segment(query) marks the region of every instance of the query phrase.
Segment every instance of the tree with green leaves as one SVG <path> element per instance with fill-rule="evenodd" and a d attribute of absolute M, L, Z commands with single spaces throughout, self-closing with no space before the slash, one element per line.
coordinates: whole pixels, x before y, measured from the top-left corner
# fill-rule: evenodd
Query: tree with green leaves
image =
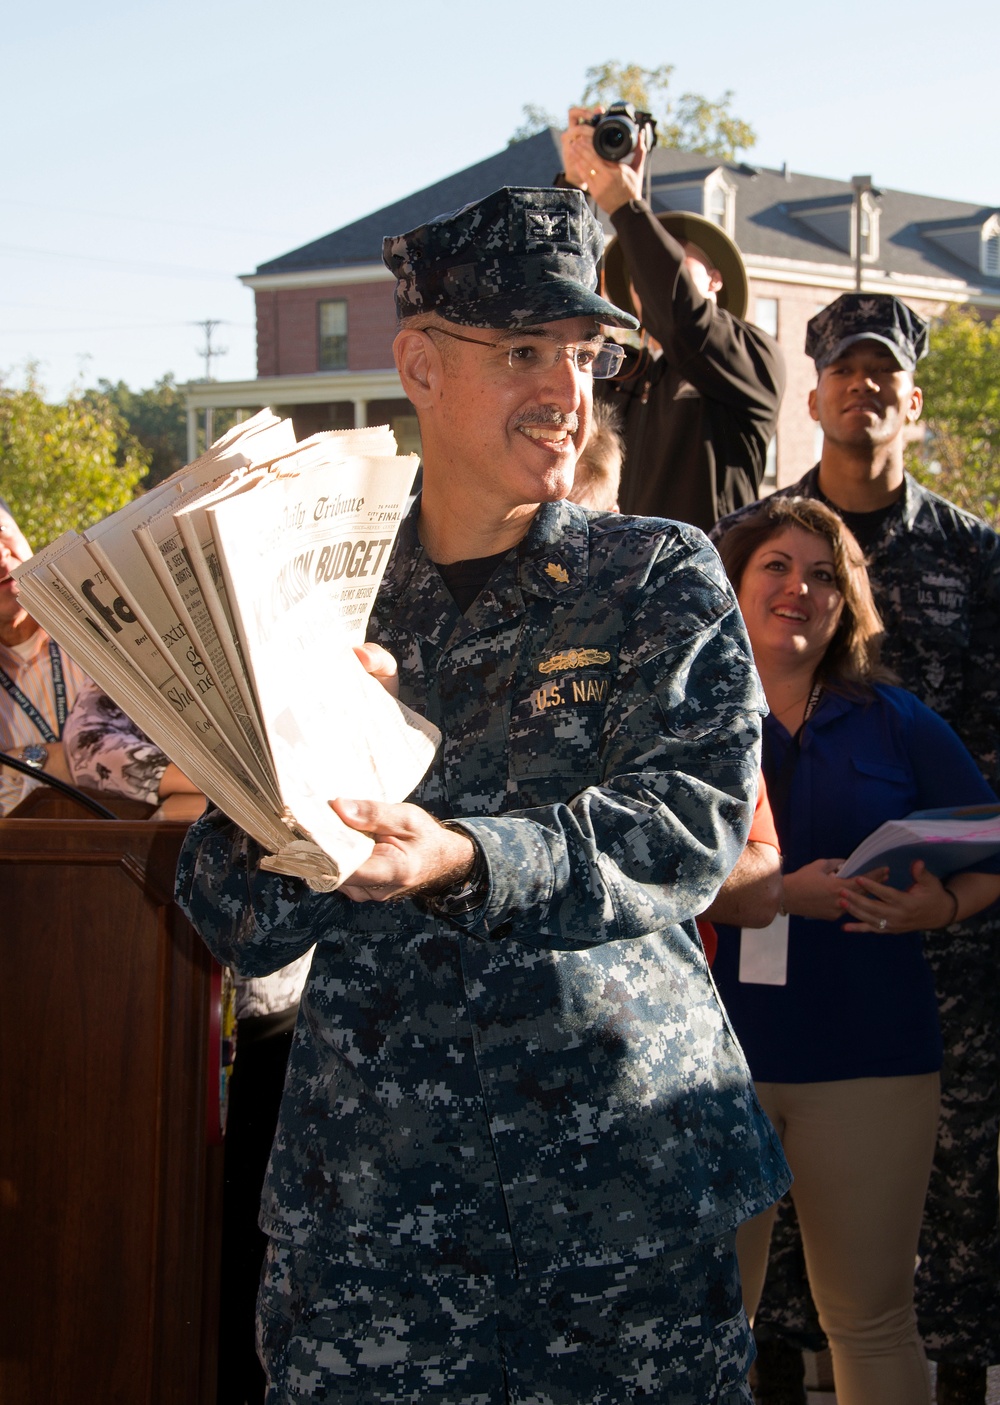
<path fill-rule="evenodd" d="M 150 466 L 142 487 L 149 489 L 183 466 L 187 460 L 187 416 L 184 396 L 171 373 L 167 373 L 149 389 L 134 391 L 123 381 L 112 383 L 105 379 L 99 380 L 96 391 L 87 391 L 88 396 L 103 398 L 112 403 L 128 426 L 129 431 L 148 453 Z"/>
<path fill-rule="evenodd" d="M 732 160 L 756 143 L 756 134 L 751 126 L 732 112 L 733 91 L 728 89 L 715 101 L 696 93 L 684 93 L 674 102 L 670 96 L 670 84 L 674 69 L 671 64 L 651 68 L 609 61 L 586 69 L 586 85 L 580 102 L 583 106 L 601 105 L 605 107 L 616 101 L 630 102 L 638 109 L 649 112 L 657 122 L 658 144 L 723 160 Z M 561 122 L 536 104 L 528 104 L 523 107 L 524 120 L 510 141 L 522 140 L 549 126 L 561 126 Z"/>
<path fill-rule="evenodd" d="M 508 140 L 508 146 L 527 139 L 550 127 L 560 127 L 560 119 L 546 109 L 537 104 L 523 104 L 522 111 L 523 120 Z"/>
<path fill-rule="evenodd" d="M 931 328 L 929 354 L 919 365 L 916 378 L 924 393 L 924 438 L 912 447 L 908 467 L 924 485 L 1000 529 L 1000 318 L 987 322 L 972 308 L 958 306 L 947 311 Z"/>
<path fill-rule="evenodd" d="M 147 453 L 151 464 L 141 486 L 148 490 L 185 465 L 188 461 L 186 400 L 172 373 L 166 373 L 150 388 L 134 391 L 123 381 L 114 384 L 104 379 L 98 381 L 97 390 L 86 393 L 111 402 L 125 421 L 131 434 Z M 237 411 L 224 409 L 214 411 L 212 436 L 217 439 L 236 423 Z M 199 452 L 204 450 L 204 433 L 199 427 L 198 438 Z"/>
<path fill-rule="evenodd" d="M 127 425 L 111 401 L 93 392 L 71 394 L 63 403 L 50 403 L 45 398 L 34 368 L 28 367 L 24 389 L 15 389 L 0 382 L 0 494 L 8 503 L 24 534 L 36 549 L 69 529 L 79 530 L 114 512 L 132 499 L 149 465 L 148 455 L 130 434 Z"/>

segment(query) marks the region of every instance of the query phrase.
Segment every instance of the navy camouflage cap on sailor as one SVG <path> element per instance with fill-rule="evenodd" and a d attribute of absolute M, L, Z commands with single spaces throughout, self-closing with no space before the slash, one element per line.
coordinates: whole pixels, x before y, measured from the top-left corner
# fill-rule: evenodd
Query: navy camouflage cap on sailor
<path fill-rule="evenodd" d="M 603 233 L 580 190 L 566 188 L 504 188 L 453 213 L 444 214 L 408 232 L 383 239 L 383 262 L 396 278 L 395 299 L 399 317 L 433 313 L 461 325 L 484 328 L 515 328 L 589 315 L 603 324 L 636 329 L 636 318 L 598 295 L 598 265 L 603 249 Z"/>
<path fill-rule="evenodd" d="M 883 344 L 890 350 L 901 368 L 912 372 L 928 348 L 928 323 L 894 295 L 856 292 L 843 295 L 808 321 L 805 349 L 820 371 L 840 356 L 849 346 L 864 340 L 872 340 Z"/>

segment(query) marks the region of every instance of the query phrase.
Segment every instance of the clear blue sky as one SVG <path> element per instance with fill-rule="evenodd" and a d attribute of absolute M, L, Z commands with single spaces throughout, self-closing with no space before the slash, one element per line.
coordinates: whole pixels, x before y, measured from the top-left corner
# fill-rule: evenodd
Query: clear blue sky
<path fill-rule="evenodd" d="M 89 6 L 55 0 L 44 7 L 17 6 L 4 20 L 3 128 L 7 136 L 0 206 L 0 375 L 16 384 L 32 359 L 52 397 L 101 377 L 146 387 L 167 371 L 182 380 L 202 374 L 200 320 L 222 319 L 214 340 L 229 349 L 213 366 L 219 380 L 254 375 L 253 301 L 236 275 L 503 148 L 528 101 L 559 114 L 581 94 L 586 67 L 607 60 L 674 65 L 675 93 L 735 91 L 734 107 L 759 133 L 753 161 L 836 178 L 870 172 L 878 185 L 1000 206 L 996 83 L 1000 6 L 971 0 L 883 5 L 853 0 L 813 7 L 791 0 L 715 4 L 504 1 L 501 5 L 400 2 L 176 0 L 171 4 L 98 0 Z"/>

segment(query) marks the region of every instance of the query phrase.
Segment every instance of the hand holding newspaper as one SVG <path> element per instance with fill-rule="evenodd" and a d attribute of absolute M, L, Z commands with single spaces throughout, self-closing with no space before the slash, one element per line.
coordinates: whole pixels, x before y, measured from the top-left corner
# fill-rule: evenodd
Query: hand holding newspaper
<path fill-rule="evenodd" d="M 67 533 L 17 569 L 20 597 L 29 611 L 207 795 L 270 852 L 263 866 L 302 877 L 318 890 L 334 889 L 370 855 L 370 838 L 344 825 L 327 803 L 335 797 L 404 800 L 429 766 L 439 739 L 438 730 L 391 697 L 363 668 L 352 648 L 361 642 L 416 469 L 416 456 L 399 457 L 389 428 L 330 432 L 296 445 L 290 424 L 265 411 L 228 434 L 198 460 L 83 534 Z"/>

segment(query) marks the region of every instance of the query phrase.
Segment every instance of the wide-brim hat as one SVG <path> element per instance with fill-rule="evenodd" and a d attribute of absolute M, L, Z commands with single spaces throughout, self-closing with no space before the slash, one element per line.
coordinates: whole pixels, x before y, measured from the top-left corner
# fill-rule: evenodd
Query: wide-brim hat
<path fill-rule="evenodd" d="M 745 265 L 738 246 L 715 222 L 688 211 L 656 212 L 655 218 L 676 239 L 694 244 L 701 248 L 722 276 L 723 284 L 717 295 L 718 306 L 738 318 L 745 317 L 749 301 L 749 283 Z M 619 240 L 615 238 L 606 247 L 604 262 L 604 289 L 607 297 L 620 308 L 635 312 L 629 289 L 629 274 Z"/>

